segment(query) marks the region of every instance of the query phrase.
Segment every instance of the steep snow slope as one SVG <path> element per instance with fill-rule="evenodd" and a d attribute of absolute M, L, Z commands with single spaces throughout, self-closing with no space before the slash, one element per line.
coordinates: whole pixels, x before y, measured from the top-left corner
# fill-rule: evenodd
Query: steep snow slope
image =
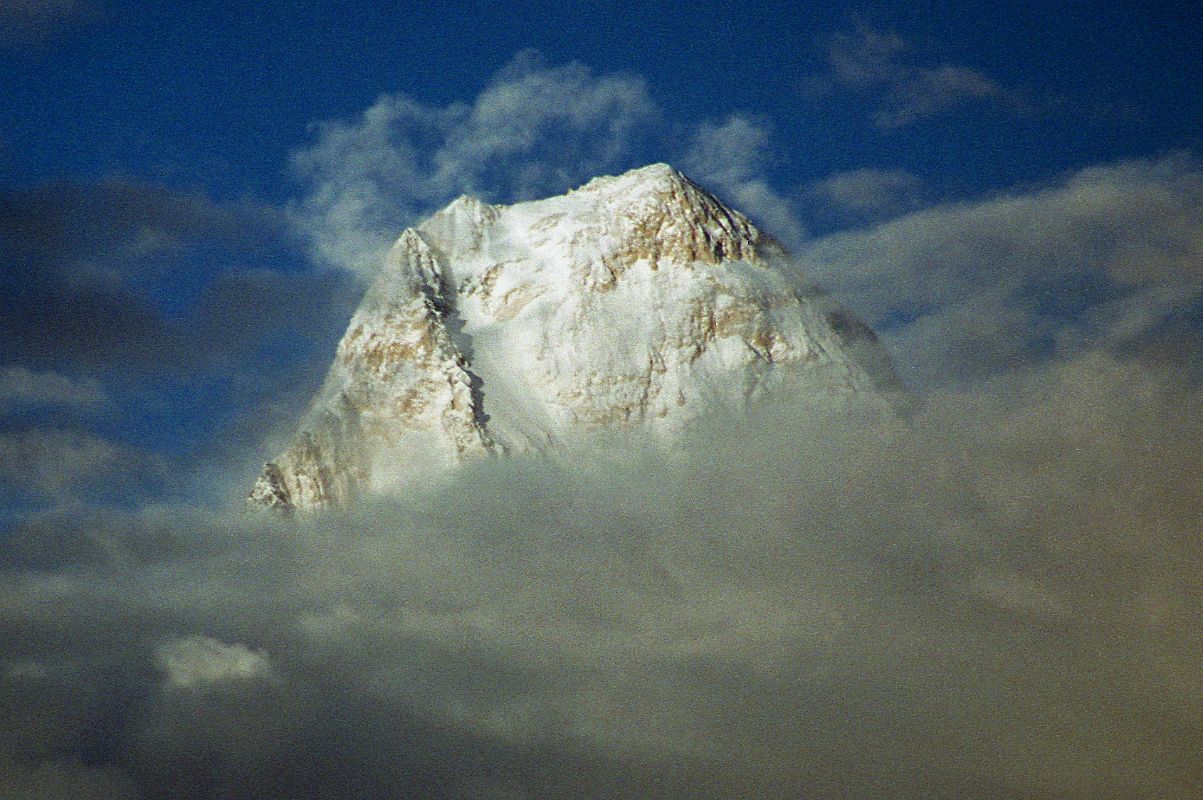
<path fill-rule="evenodd" d="M 328 374 L 285 454 L 266 466 L 250 495 L 251 503 L 285 510 L 344 506 L 361 492 L 390 492 L 433 479 L 468 457 L 528 450 L 549 451 L 596 428 L 621 427 L 668 440 L 694 417 L 708 411 L 739 413 L 751 399 L 773 390 L 811 392 L 817 401 L 874 394 L 894 378 L 870 330 L 818 291 L 798 296 L 771 265 L 786 254 L 749 221 L 667 165 L 655 164 L 615 177 L 600 177 L 563 196 L 505 206 L 488 205 L 466 195 L 400 237 L 350 323 Z"/>

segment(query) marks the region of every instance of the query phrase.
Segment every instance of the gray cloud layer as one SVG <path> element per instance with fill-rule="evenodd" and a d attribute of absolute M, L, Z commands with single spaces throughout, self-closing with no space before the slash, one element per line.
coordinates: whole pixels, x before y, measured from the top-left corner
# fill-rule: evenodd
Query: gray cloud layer
<path fill-rule="evenodd" d="M 1166 370 L 1098 354 L 1014 377 L 980 392 L 933 395 L 910 426 L 875 418 L 816 417 L 813 409 L 774 407 L 744 427 L 724 421 L 677 454 L 594 451 L 560 464 L 523 461 L 479 465 L 433 495 L 295 523 L 170 509 L 32 520 L 6 546 L 0 592 L 3 787 L 8 797 L 91 796 L 157 798 L 390 796 L 996 798 L 1185 797 L 1202 781 L 1203 685 L 1198 497 L 1200 394 Z"/>
<path fill-rule="evenodd" d="M 1069 175 L 1055 185 L 978 201 L 932 207 L 865 230 L 837 234 L 815 241 L 801 252 L 802 270 L 837 293 L 887 337 L 903 375 L 915 384 L 947 383 L 1008 371 L 1057 351 L 1102 346 L 1123 349 L 1140 348 L 1169 334 L 1176 319 L 1186 320 L 1186 335 L 1203 297 L 1203 175 L 1191 156 L 1176 155 L 1089 168 Z"/>
<path fill-rule="evenodd" d="M 253 352 L 267 333 L 280 330 L 302 316 L 310 322 L 323 316 L 313 311 L 313 301 L 345 302 L 333 275 L 287 274 L 257 265 L 287 260 L 289 246 L 280 214 L 264 207 L 217 203 L 206 197 L 162 187 L 114 180 L 94 185 L 53 183 L 25 191 L 0 192 L 0 242 L 4 247 L 0 291 L 0 358 L 71 371 L 101 367 L 138 374 L 192 374 Z"/>
<path fill-rule="evenodd" d="M 352 282 L 339 275 L 296 268 L 304 262 L 286 235 L 281 213 L 247 203 L 218 203 L 202 195 L 115 179 L 96 184 L 51 183 L 27 190 L 0 191 L 0 452 L 0 494 L 6 502 L 77 502 L 81 496 L 100 491 L 112 499 L 134 490 L 140 481 L 160 487 L 165 474 L 182 478 L 203 460 L 196 451 L 176 463 L 128 444 L 134 438 L 158 447 L 191 427 L 199 414 L 210 431 L 240 406 L 253 406 L 260 422 L 280 416 L 262 407 L 265 396 L 295 416 L 305 399 L 293 395 L 298 378 L 309 378 L 308 366 L 295 366 L 315 340 L 331 339 L 355 298 Z M 192 399 L 197 392 L 211 400 L 224 389 L 232 395 L 223 408 L 203 407 Z M 238 431 L 241 464 L 249 457 L 247 444 L 263 432 Z"/>

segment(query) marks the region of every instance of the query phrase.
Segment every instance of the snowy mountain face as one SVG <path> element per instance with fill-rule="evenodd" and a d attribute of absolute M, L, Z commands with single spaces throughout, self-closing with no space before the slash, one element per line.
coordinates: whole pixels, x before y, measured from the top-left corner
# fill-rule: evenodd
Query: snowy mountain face
<path fill-rule="evenodd" d="M 387 493 L 430 482 L 467 459 L 526 451 L 550 453 L 599 429 L 627 429 L 647 438 L 669 441 L 703 412 L 739 413 L 754 399 L 775 391 L 811 392 L 817 401 L 875 394 L 893 379 L 889 364 L 867 327 L 818 291 L 797 294 L 772 265 L 786 254 L 747 219 L 665 164 L 591 181 L 566 195 L 506 206 L 490 205 L 465 195 L 398 238 L 339 344 L 334 361 L 287 451 L 266 466 L 250 494 L 250 504 L 285 510 L 343 507 L 363 493 Z"/>

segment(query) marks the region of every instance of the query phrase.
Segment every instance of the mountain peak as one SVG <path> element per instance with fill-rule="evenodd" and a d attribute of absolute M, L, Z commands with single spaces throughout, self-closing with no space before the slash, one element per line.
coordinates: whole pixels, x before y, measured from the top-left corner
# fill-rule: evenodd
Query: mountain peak
<path fill-rule="evenodd" d="M 624 174 L 630 176 L 654 177 L 678 179 L 683 177 L 679 171 L 669 164 L 664 162 L 657 162 L 629 170 Z"/>
<path fill-rule="evenodd" d="M 730 208 L 676 169 L 665 163 L 656 163 L 613 177 L 597 178 L 582 187 L 582 192 L 595 192 L 611 198 L 610 206 L 614 219 L 627 222 L 625 246 L 619 259 L 629 261 L 647 257 L 654 263 L 664 260 L 680 263 L 705 262 L 715 264 L 733 260 L 755 262 L 761 261 L 761 248 L 770 242 L 743 214 Z"/>
<path fill-rule="evenodd" d="M 463 194 L 419 225 L 418 230 L 427 237 L 446 257 L 454 258 L 479 249 L 484 229 L 493 223 L 497 218 L 499 207 L 488 204 L 471 195 Z"/>
<path fill-rule="evenodd" d="M 436 216 L 440 214 L 451 214 L 462 213 L 475 214 L 485 207 L 490 205 L 473 195 L 467 194 L 461 194 L 455 199 L 440 211 L 436 213 Z"/>
<path fill-rule="evenodd" d="M 464 195 L 426 220 L 402 233 L 349 325 L 327 376 L 290 447 L 265 469 L 250 495 L 252 504 L 286 510 L 345 506 L 364 493 L 394 493 L 438 480 L 462 461 L 493 454 L 533 451 L 551 454 L 599 429 L 625 429 L 645 439 L 671 443 L 692 420 L 706 413 L 738 413 L 757 398 L 778 392 L 803 393 L 819 402 L 875 396 L 875 386 L 890 367 L 871 336 L 849 337 L 864 326 L 819 292 L 799 297 L 762 255 L 770 241 L 747 219 L 667 164 L 653 164 L 616 176 L 598 177 L 568 194 L 500 207 Z"/>
<path fill-rule="evenodd" d="M 667 163 L 658 162 L 629 170 L 619 175 L 611 176 L 598 176 L 588 181 L 576 191 L 594 192 L 605 191 L 634 192 L 666 190 L 692 183 L 686 176 Z"/>

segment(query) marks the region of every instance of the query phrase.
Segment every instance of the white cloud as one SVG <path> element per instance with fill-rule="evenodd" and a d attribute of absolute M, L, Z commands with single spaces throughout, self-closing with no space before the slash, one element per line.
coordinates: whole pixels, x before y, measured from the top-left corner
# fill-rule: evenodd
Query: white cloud
<path fill-rule="evenodd" d="M 697 125 L 681 153 L 660 123 L 663 115 L 641 79 L 627 75 L 599 75 L 579 63 L 549 67 L 535 52 L 522 52 L 470 102 L 431 106 L 404 95 L 384 95 L 356 120 L 321 123 L 314 144 L 293 154 L 293 167 L 305 187 L 305 196 L 292 210 L 295 222 L 311 240 L 318 261 L 368 276 L 375 271 L 382 253 L 403 229 L 462 193 L 507 202 L 557 194 L 597 176 L 660 160 L 674 162 L 696 180 L 757 220 L 767 232 L 796 248 L 805 236 L 793 201 L 772 187 L 767 177 L 771 151 L 767 127 L 740 115 Z"/>
<path fill-rule="evenodd" d="M 898 366 L 911 381 L 926 384 L 1011 369 L 1056 346 L 1124 347 L 1150 334 L 1169 318 L 1197 308 L 1203 293 L 1203 172 L 1193 160 L 1181 155 L 1152 160 L 1137 160 L 1082 170 L 1047 188 L 1007 194 L 982 201 L 948 204 L 920 211 L 863 231 L 836 234 L 814 242 L 802 255 L 803 270 L 845 300 L 873 326 L 886 332 Z"/>
<path fill-rule="evenodd" d="M 186 689 L 203 688 L 223 684 L 270 678 L 273 674 L 272 665 L 266 653 L 260 650 L 253 650 L 239 643 L 229 644 L 207 636 L 194 635 L 173 639 L 162 643 L 156 648 L 157 661 L 171 686 Z"/>

